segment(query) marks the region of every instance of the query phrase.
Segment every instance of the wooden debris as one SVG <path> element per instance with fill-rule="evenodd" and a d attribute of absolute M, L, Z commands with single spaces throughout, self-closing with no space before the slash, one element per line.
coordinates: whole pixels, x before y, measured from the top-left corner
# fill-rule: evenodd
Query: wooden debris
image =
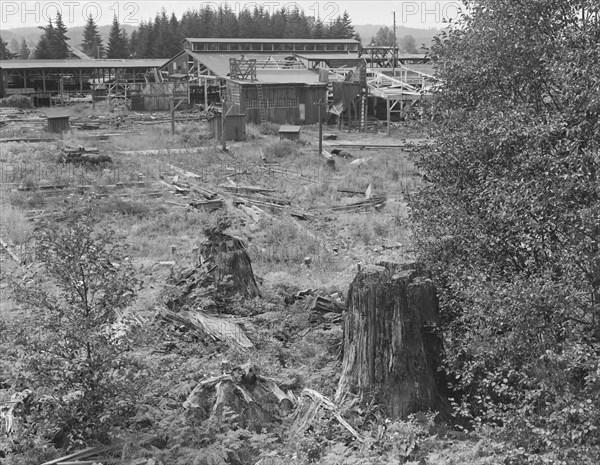
<path fill-rule="evenodd" d="M 298 406 L 295 415 L 295 420 L 290 431 L 290 437 L 293 438 L 298 436 L 304 432 L 310 427 L 317 417 L 321 410 L 329 412 L 338 422 L 342 426 L 348 431 L 360 442 L 365 441 L 362 437 L 342 416 L 338 408 L 330 399 L 314 390 L 305 387 L 301 393 L 298 402 Z"/>
<path fill-rule="evenodd" d="M 342 314 L 347 308 L 341 303 L 325 297 L 317 296 L 309 303 L 308 308 L 310 314 L 309 321 L 313 324 L 338 324 L 343 321 Z"/>
<path fill-rule="evenodd" d="M 52 142 L 58 140 L 57 138 L 43 137 L 28 137 L 30 138 L 24 137 L 20 137 L 16 138 L 2 138 L 0 139 L 0 143 L 17 142 L 35 143 L 48 142 Z"/>
<path fill-rule="evenodd" d="M 176 313 L 166 309 L 161 309 L 160 314 L 163 319 L 172 322 L 179 323 L 189 328 L 200 332 L 209 336 L 215 340 L 239 345 L 242 349 L 254 348 L 253 344 L 244 333 L 239 325 L 229 319 L 216 316 L 198 310 L 194 311 L 183 311 Z"/>
<path fill-rule="evenodd" d="M 365 191 L 362 189 L 347 187 L 345 188 L 339 188 L 338 187 L 337 192 L 348 194 L 357 195 L 364 195 Z"/>
<path fill-rule="evenodd" d="M 337 140 L 337 135 L 335 134 L 323 134 L 323 139 L 326 140 Z"/>
<path fill-rule="evenodd" d="M 219 209 L 224 207 L 224 202 L 220 199 L 212 199 L 214 200 L 198 201 L 190 201 L 189 205 L 197 209 L 201 209 L 214 210 Z"/>
<path fill-rule="evenodd" d="M 9 256 L 16 262 L 20 264 L 22 262 L 21 261 L 18 257 L 11 249 L 7 243 L 1 238 L 0 239 L 0 243 L 4 249 L 8 252 Z"/>
<path fill-rule="evenodd" d="M 370 208 L 374 208 L 378 209 L 382 207 L 386 202 L 387 198 L 383 196 L 377 196 L 366 200 L 346 205 L 340 205 L 330 208 L 335 211 L 355 211 Z"/>
<path fill-rule="evenodd" d="M 253 186 L 228 185 L 227 185 L 218 185 L 222 188 L 234 192 L 238 193 L 242 192 L 253 193 L 274 193 L 278 191 L 271 189 Z"/>
<path fill-rule="evenodd" d="M 203 413 L 205 417 L 220 421 L 225 410 L 230 410 L 239 415 L 241 427 L 258 431 L 268 422 L 278 421 L 295 407 L 295 400 L 294 396 L 282 390 L 274 379 L 262 376 L 257 367 L 249 363 L 242 366 L 232 365 L 225 361 L 221 363 L 223 374 L 201 381 L 193 390 L 182 406 L 187 410 L 195 410 L 196 415 Z M 209 408 L 211 402 L 213 408 Z"/>

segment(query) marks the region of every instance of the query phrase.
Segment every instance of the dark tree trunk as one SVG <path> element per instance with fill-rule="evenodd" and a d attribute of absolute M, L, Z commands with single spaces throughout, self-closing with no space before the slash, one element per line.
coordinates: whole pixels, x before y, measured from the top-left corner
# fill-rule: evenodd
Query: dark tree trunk
<path fill-rule="evenodd" d="M 443 395 L 445 391 L 445 378 L 439 369 L 443 352 L 442 338 L 439 329 L 438 302 L 434 285 L 414 270 L 406 270 L 400 265 L 386 263 L 381 266 L 369 266 L 358 272 L 350 287 L 347 302 L 348 311 L 344 323 L 344 352 L 342 374 L 336 395 L 336 401 L 342 401 L 346 396 L 356 394 L 363 405 L 374 402 L 391 418 L 401 418 L 415 412 L 424 410 L 445 411 L 446 401 Z"/>
<path fill-rule="evenodd" d="M 232 237 L 221 233 L 214 233 L 209 238 L 209 242 L 202 245 L 200 252 L 205 259 L 212 257 L 213 262 L 216 267 L 212 272 L 217 283 L 223 283 L 229 280 L 236 291 L 248 297 L 256 297 L 261 295 L 257 285 L 253 272 L 250 258 L 241 240 Z"/>

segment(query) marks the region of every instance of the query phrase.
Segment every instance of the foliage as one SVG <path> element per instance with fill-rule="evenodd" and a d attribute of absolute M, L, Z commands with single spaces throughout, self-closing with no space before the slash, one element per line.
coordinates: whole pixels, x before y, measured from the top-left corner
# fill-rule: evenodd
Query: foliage
<path fill-rule="evenodd" d="M 30 55 L 31 52 L 24 38 L 22 40 L 19 51 L 19 58 L 22 59 L 28 59 Z"/>
<path fill-rule="evenodd" d="M 29 96 L 19 95 L 11 95 L 11 96 L 4 98 L 0 100 L 0 107 L 12 107 L 24 109 L 29 109 L 33 108 L 33 104 L 31 99 Z"/>
<path fill-rule="evenodd" d="M 415 195 L 411 206 L 420 256 L 434 272 L 441 292 L 442 315 L 446 332 L 447 368 L 452 377 L 458 418 L 503 425 L 508 435 L 530 449 L 578 444 L 595 445 L 599 440 L 600 400 L 598 387 L 600 267 L 600 192 L 598 179 L 600 135 L 600 62 L 598 5 L 576 1 L 527 1 L 483 0 L 469 3 L 458 23 L 438 37 L 430 53 L 440 78 L 436 106 L 443 113 L 434 131 L 434 147 L 421 166 L 432 184 Z"/>
<path fill-rule="evenodd" d="M 350 16 L 347 12 L 325 24 L 319 19 L 315 20 L 292 3 L 271 12 L 269 8 L 255 4 L 253 8 L 245 8 L 238 12 L 234 11 L 229 5 L 205 5 L 198 9 L 189 9 L 178 19 L 174 14 L 168 15 L 164 8 L 151 21 L 143 21 L 131 37 L 131 54 L 137 58 L 157 58 L 172 57 L 181 51 L 180 43 L 185 37 L 244 38 L 312 38 L 316 39 L 357 38 Z"/>
<path fill-rule="evenodd" d="M 104 55 L 104 46 L 96 24 L 92 15 L 90 15 L 87 20 L 83 33 L 83 40 L 81 44 L 82 51 L 91 58 L 102 58 Z"/>
<path fill-rule="evenodd" d="M 122 29 L 117 16 L 115 14 L 109 35 L 107 53 L 107 58 L 112 59 L 125 58 L 129 58 L 129 43 L 126 32 Z"/>
<path fill-rule="evenodd" d="M 40 26 L 40 28 L 43 32 L 36 46 L 35 53 L 35 58 L 40 59 L 63 59 L 68 58 L 69 53 L 69 49 L 66 41 L 70 39 L 66 36 L 67 30 L 62 18 L 60 12 L 58 12 L 53 23 L 50 19 L 47 26 Z"/>
<path fill-rule="evenodd" d="M 89 211 L 76 211 L 62 224 L 47 224 L 36 230 L 36 258 L 43 266 L 43 270 L 33 264 L 14 284 L 15 297 L 22 309 L 29 311 L 29 317 L 15 325 L 16 343 L 20 354 L 14 366 L 13 383 L 33 389 L 35 406 L 27 415 L 23 437 L 43 437 L 53 440 L 58 446 L 73 445 L 89 439 L 105 441 L 108 430 L 122 423 L 132 414 L 139 375 L 135 373 L 136 365 L 127 354 L 130 347 L 128 336 L 130 330 L 122 314 L 132 302 L 136 294 L 138 283 L 123 246 L 117 244 L 114 231 L 107 229 L 94 230 L 98 219 Z"/>
<path fill-rule="evenodd" d="M 15 54 L 10 51 L 8 47 L 8 43 L 3 40 L 0 35 L 0 60 L 9 60 L 15 58 Z"/>

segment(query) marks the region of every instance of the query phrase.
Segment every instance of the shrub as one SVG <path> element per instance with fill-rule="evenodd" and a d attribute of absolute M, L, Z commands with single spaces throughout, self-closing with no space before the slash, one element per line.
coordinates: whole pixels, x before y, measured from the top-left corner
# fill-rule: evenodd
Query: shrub
<path fill-rule="evenodd" d="M 0 100 L 0 107 L 13 107 L 23 109 L 29 109 L 33 108 L 33 104 L 31 98 L 27 96 L 19 95 L 11 95 L 11 96 L 4 98 Z"/>
<path fill-rule="evenodd" d="M 24 424 L 24 437 L 41 437 L 52 440 L 59 446 L 75 445 L 87 440 L 107 441 L 107 431 L 116 424 L 123 424 L 132 413 L 138 383 L 134 378 L 136 364 L 126 354 L 129 348 L 127 325 L 115 323 L 135 298 L 138 282 L 126 256 L 126 249 L 117 243 L 114 232 L 108 229 L 94 230 L 98 219 L 88 211 L 74 211 L 63 225 L 46 224 L 36 231 L 36 257 L 43 266 L 45 274 L 36 265 L 14 284 L 15 298 L 22 308 L 28 311 L 28 316 L 15 327 L 16 342 L 23 356 L 16 367 L 15 376 L 33 390 L 37 408 L 31 410 Z"/>

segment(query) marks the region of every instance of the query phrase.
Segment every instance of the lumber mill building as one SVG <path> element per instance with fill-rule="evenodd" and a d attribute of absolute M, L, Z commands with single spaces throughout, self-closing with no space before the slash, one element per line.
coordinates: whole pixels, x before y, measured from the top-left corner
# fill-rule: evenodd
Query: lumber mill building
<path fill-rule="evenodd" d="M 190 103 L 199 103 L 206 106 L 227 101 L 229 114 L 245 114 L 247 122 L 259 123 L 269 121 L 280 124 L 312 124 L 318 122 L 319 102 L 326 103 L 326 111 L 351 125 L 365 129 L 368 115 L 391 119 L 399 117 L 406 108 L 420 104 L 430 97 L 429 89 L 434 78 L 426 54 L 399 54 L 391 47 L 362 47 L 355 39 L 283 39 L 185 38 L 182 44 L 182 51 L 160 68 L 165 80 L 189 82 Z"/>
<path fill-rule="evenodd" d="M 73 59 L 52 60 L 40 59 L 23 60 L 19 59 L 9 60 L 0 60 L 0 96 L 4 97 L 10 95 L 18 94 L 32 97 L 35 104 L 48 100 L 54 95 L 74 96 L 91 94 L 97 86 L 103 88 L 109 93 L 118 94 L 132 90 L 136 86 L 159 80 L 158 70 L 168 58 L 162 59 Z"/>
<path fill-rule="evenodd" d="M 369 117 L 391 120 L 399 118 L 407 108 L 421 105 L 431 97 L 430 88 L 435 79 L 427 56 L 422 54 L 399 54 L 391 47 L 362 47 L 355 39 L 289 39 L 187 38 L 182 41 L 182 51 L 170 59 L 152 59 L 98 60 L 76 54 L 68 60 L 0 60 L 0 95 L 22 94 L 32 96 L 36 105 L 51 104 L 51 96 L 71 97 L 91 94 L 98 98 L 124 97 L 131 100 L 131 109 L 138 111 L 165 111 L 181 101 L 180 109 L 194 104 L 226 106 L 230 115 L 245 115 L 246 122 L 260 123 L 268 121 L 280 124 L 312 124 L 318 122 L 320 109 L 339 122 L 365 129 Z"/>

